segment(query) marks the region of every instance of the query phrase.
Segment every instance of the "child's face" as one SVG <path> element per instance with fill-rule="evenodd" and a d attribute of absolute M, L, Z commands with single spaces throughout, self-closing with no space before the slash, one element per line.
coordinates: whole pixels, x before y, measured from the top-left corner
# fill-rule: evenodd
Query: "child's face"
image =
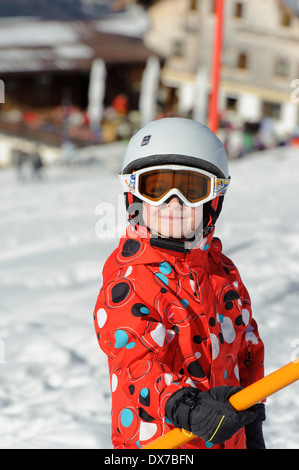
<path fill-rule="evenodd" d="M 182 205 L 179 201 L 177 197 L 173 197 L 168 203 L 162 204 L 159 206 L 154 206 L 148 203 L 143 202 L 143 219 L 146 226 L 150 228 L 151 232 L 164 238 L 176 238 L 180 239 L 185 238 L 190 238 L 194 235 L 194 231 L 199 227 L 202 222 L 203 216 L 203 206 L 201 205 L 197 207 L 190 207 L 186 205 Z"/>

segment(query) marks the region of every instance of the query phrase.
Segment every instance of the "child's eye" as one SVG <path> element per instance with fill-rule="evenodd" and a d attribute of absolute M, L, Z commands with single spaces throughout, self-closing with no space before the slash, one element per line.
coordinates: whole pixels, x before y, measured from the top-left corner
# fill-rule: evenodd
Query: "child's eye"
<path fill-rule="evenodd" d="M 198 187 L 197 186 L 192 188 L 188 188 L 188 189 L 186 193 L 190 199 L 198 199 L 200 196 L 200 192 Z"/>
<path fill-rule="evenodd" d="M 149 193 L 153 194 L 153 193 L 157 194 L 161 194 L 165 192 L 167 188 L 166 187 L 165 185 L 161 184 L 157 185 L 149 185 L 148 190 Z"/>
<path fill-rule="evenodd" d="M 156 186 L 156 192 L 160 194 L 162 194 L 166 192 L 169 188 L 167 188 L 167 186 L 161 184 L 161 186 L 160 184 L 157 188 Z"/>
<path fill-rule="evenodd" d="M 185 194 L 189 194 L 197 192 L 196 191 L 196 187 L 188 186 L 190 185 L 184 185 L 186 186 L 182 186 L 178 189 Z"/>
<path fill-rule="evenodd" d="M 190 195 L 196 196 L 198 194 L 198 190 L 195 188 L 191 188 L 187 190 L 187 193 Z"/>

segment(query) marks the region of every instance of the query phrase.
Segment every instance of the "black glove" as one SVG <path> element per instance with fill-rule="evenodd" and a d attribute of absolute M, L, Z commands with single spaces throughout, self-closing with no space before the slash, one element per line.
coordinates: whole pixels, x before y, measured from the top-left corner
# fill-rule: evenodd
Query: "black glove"
<path fill-rule="evenodd" d="M 265 411 L 265 405 L 261 404 L 256 405 L 258 410 L 258 414 L 255 420 L 251 423 L 245 426 L 245 431 L 247 442 L 247 449 L 266 449 L 266 447 L 263 435 L 262 424 L 266 418 Z"/>
<path fill-rule="evenodd" d="M 219 386 L 205 392 L 193 388 L 185 387 L 172 394 L 165 404 L 165 412 L 167 417 L 176 427 L 185 429 L 200 437 L 204 440 L 216 444 L 221 443 L 231 438 L 239 429 L 255 420 L 258 414 L 256 405 L 244 411 L 237 412 L 228 400 L 229 397 L 243 388 L 240 387 Z"/>

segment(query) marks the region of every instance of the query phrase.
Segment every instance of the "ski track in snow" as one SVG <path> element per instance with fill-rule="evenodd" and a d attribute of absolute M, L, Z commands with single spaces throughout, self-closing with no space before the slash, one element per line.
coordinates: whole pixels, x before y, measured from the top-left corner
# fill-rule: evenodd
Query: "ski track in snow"
<path fill-rule="evenodd" d="M 77 449 L 112 449 L 110 437 L 110 393 L 107 360 L 98 346 L 94 331 L 92 314 L 101 283 L 101 270 L 105 260 L 118 243 L 118 237 L 100 239 L 96 236 L 95 227 L 100 215 L 95 213 L 98 203 L 111 203 L 116 209 L 112 217 L 117 224 L 117 207 L 119 188 L 117 177 L 123 150 L 123 146 L 116 146 L 112 152 L 103 154 L 94 164 L 83 166 L 54 166 L 46 168 L 44 181 L 31 181 L 18 182 L 13 169 L 1 170 L 0 175 L 0 229 L 1 237 L 0 260 L 0 448 L 5 449 Z M 286 147 L 252 155 L 230 163 L 232 180 L 215 234 L 222 240 L 224 252 L 235 262 L 250 293 L 255 317 L 266 348 L 265 369 L 268 374 L 299 356 L 299 324 L 298 317 L 299 283 L 299 230 L 297 181 L 291 177 L 299 172 L 298 151 Z M 299 383 L 295 383 L 267 399 L 267 420 L 264 426 L 267 448 L 299 449 Z"/>

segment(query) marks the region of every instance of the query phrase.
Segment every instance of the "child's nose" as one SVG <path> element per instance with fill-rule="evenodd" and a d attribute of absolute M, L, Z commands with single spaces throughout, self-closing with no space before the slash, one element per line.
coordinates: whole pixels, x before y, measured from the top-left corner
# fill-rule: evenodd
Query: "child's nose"
<path fill-rule="evenodd" d="M 182 202 L 178 196 L 172 196 L 167 202 L 167 204 L 173 206 L 177 206 L 175 205 L 179 206 L 183 205 L 183 200 Z"/>

